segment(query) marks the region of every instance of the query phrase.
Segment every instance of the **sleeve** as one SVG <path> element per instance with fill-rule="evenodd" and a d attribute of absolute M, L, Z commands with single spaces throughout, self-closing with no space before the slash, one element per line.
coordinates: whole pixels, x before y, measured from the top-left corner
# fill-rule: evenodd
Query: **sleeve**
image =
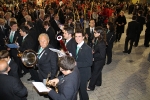
<path fill-rule="evenodd" d="M 15 81 L 13 83 L 13 90 L 14 94 L 21 98 L 28 96 L 27 95 L 27 89 L 26 88 L 19 79 L 15 79 Z"/>

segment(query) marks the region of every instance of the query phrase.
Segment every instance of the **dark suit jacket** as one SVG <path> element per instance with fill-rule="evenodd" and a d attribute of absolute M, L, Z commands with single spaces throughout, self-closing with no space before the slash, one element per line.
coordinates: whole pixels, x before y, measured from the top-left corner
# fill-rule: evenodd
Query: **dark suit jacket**
<path fill-rule="evenodd" d="M 80 72 L 80 74 L 83 78 L 84 77 L 85 80 L 88 80 L 90 78 L 91 74 L 91 68 L 93 60 L 92 50 L 88 45 L 84 43 L 79 50 L 77 55 L 76 58 L 77 66 Z"/>
<path fill-rule="evenodd" d="M 65 18 L 64 13 L 61 8 L 58 13 L 59 17 L 61 23 L 64 24 L 65 22 Z"/>
<path fill-rule="evenodd" d="M 38 63 L 39 73 L 39 77 L 40 81 L 43 81 L 43 79 L 46 79 L 48 74 L 51 72 L 51 79 L 54 78 L 57 72 L 58 68 L 57 64 L 58 58 L 57 54 L 49 49 L 49 48 L 53 48 L 51 47 L 53 46 L 49 45 L 40 53 L 41 58 L 40 56 L 40 60 L 38 57 Z"/>
<path fill-rule="evenodd" d="M 105 63 L 106 51 L 106 45 L 104 41 L 101 41 L 95 45 L 94 50 L 93 56 L 94 60 L 94 62 L 99 61 L 104 61 Z"/>
<path fill-rule="evenodd" d="M 48 35 L 50 40 L 50 44 L 55 48 L 59 47 L 57 45 L 57 43 L 56 34 L 54 29 L 52 28 L 54 27 L 49 27 L 49 28 L 46 32 Z"/>
<path fill-rule="evenodd" d="M 40 34 L 43 32 L 44 32 L 45 28 L 44 30 L 43 21 L 43 20 L 39 18 L 36 22 L 36 27 Z"/>
<path fill-rule="evenodd" d="M 69 52 L 69 54 L 70 52 L 75 59 L 76 57 L 76 48 L 77 44 L 75 40 L 74 39 L 73 37 L 71 40 L 70 39 L 66 45 L 66 47 Z"/>
<path fill-rule="evenodd" d="M 90 27 L 88 28 L 86 28 L 86 33 L 88 36 L 88 44 L 91 48 L 92 44 L 92 41 L 94 37 L 94 33 L 92 33 L 91 32 Z M 92 31 L 94 32 L 94 30 Z"/>
<path fill-rule="evenodd" d="M 113 42 L 115 41 L 116 35 L 115 37 L 115 32 L 111 32 L 109 31 L 106 35 L 106 39 L 108 46 L 113 46 Z"/>
<path fill-rule="evenodd" d="M 39 9 L 36 13 L 36 11 L 34 11 L 34 15 L 35 19 L 38 19 L 40 14 L 40 13 Z"/>
<path fill-rule="evenodd" d="M 11 68 L 9 72 L 8 71 L 8 75 L 12 76 L 16 78 L 19 78 L 18 73 L 18 65 L 11 59 L 10 63 L 9 64 L 10 68 Z"/>
<path fill-rule="evenodd" d="M 53 21 L 52 19 L 51 24 L 51 25 L 54 29 L 56 34 L 57 34 L 57 31 L 61 31 L 61 30 L 54 19 Z"/>
<path fill-rule="evenodd" d="M 6 38 L 6 34 L 4 29 L 3 31 L 0 26 L 0 50 L 4 50 L 5 48 L 5 43 L 4 38 Z"/>
<path fill-rule="evenodd" d="M 143 25 L 145 24 L 145 18 L 142 16 L 138 16 L 136 21 L 139 22 L 140 29 L 140 33 L 143 29 Z"/>
<path fill-rule="evenodd" d="M 23 52 L 26 50 L 30 49 L 34 50 L 35 44 L 35 43 L 31 36 L 29 35 L 28 34 L 22 42 L 22 44 L 19 49 L 22 53 Z"/>
<path fill-rule="evenodd" d="M 54 100 L 77 100 L 77 93 L 79 88 L 80 82 L 80 76 L 79 71 L 77 67 L 75 67 L 75 68 L 72 73 L 69 74 L 69 75 L 58 77 L 60 78 L 59 80 L 58 87 L 59 93 L 57 93 L 53 90 L 52 90 L 47 94 Z"/>
<path fill-rule="evenodd" d="M 19 79 L 13 77 L 5 74 L 0 74 L 0 91 L 1 89 L 0 94 L 0 99 L 3 100 L 28 100 L 26 99 L 25 99 L 27 94 L 27 90 L 26 88 Z"/>
<path fill-rule="evenodd" d="M 136 36 L 136 34 L 138 34 L 140 30 L 139 29 L 139 23 L 136 21 L 132 21 L 128 23 L 127 32 L 127 37 L 131 38 L 135 38 Z"/>

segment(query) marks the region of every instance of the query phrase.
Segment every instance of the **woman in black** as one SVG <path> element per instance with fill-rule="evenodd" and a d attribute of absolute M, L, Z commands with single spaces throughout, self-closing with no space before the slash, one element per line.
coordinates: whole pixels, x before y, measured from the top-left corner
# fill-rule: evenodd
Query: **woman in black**
<path fill-rule="evenodd" d="M 117 24 L 116 29 L 116 42 L 120 41 L 122 33 L 124 33 L 124 27 L 126 23 L 126 17 L 124 16 L 124 12 L 122 11 L 121 10 L 120 14 L 116 20 L 116 26 Z"/>
<path fill-rule="evenodd" d="M 106 64 L 110 64 L 112 61 L 112 54 L 113 42 L 114 42 L 116 37 L 115 34 L 115 29 L 113 28 L 115 28 L 112 22 L 108 22 L 107 25 L 107 29 L 106 36 L 107 44 L 106 55 L 107 59 Z"/>
<path fill-rule="evenodd" d="M 106 34 L 104 30 L 100 27 L 96 27 L 94 31 L 93 47 L 93 63 L 92 70 L 92 74 L 89 85 L 87 89 L 87 91 L 92 90 L 96 89 L 95 88 L 95 85 L 100 86 L 101 86 L 102 82 L 102 70 L 105 63 L 106 51 Z"/>

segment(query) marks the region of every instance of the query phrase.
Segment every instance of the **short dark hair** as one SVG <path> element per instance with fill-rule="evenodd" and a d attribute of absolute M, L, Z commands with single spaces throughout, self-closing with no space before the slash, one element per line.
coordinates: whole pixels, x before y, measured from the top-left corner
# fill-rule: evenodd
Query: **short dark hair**
<path fill-rule="evenodd" d="M 27 26 L 23 25 L 19 28 L 24 32 L 26 32 L 27 35 L 29 32 L 29 28 Z"/>
<path fill-rule="evenodd" d="M 15 24 L 17 24 L 17 22 L 15 21 L 10 21 L 10 25 L 11 27 Z"/>
<path fill-rule="evenodd" d="M 85 37 L 85 35 L 83 31 L 83 29 L 81 29 L 77 28 L 76 30 L 75 28 L 75 35 L 77 33 L 81 33 L 83 37 L 84 35 Z"/>
<path fill-rule="evenodd" d="M 115 31 L 115 27 L 113 23 L 111 22 L 106 23 L 110 26 L 109 27 L 110 32 L 111 32 Z"/>
<path fill-rule="evenodd" d="M 75 59 L 73 57 L 69 56 L 62 56 L 64 57 L 60 57 L 58 62 L 58 66 L 65 70 L 71 70 L 72 71 L 76 65 Z"/>
<path fill-rule="evenodd" d="M 134 15 L 132 16 L 132 20 L 136 20 L 137 17 Z"/>
<path fill-rule="evenodd" d="M 98 33 L 100 33 L 100 36 L 98 38 L 98 42 L 104 41 L 106 44 L 106 33 L 105 29 L 100 26 L 97 26 L 97 28 L 96 26 L 94 30 Z"/>
<path fill-rule="evenodd" d="M 0 59 L 7 58 L 10 56 L 9 52 L 6 50 L 1 50 L 0 53 Z"/>
<path fill-rule="evenodd" d="M 29 27 L 34 27 L 33 22 L 31 21 L 27 21 L 27 25 L 31 26 Z"/>
<path fill-rule="evenodd" d="M 71 27 L 65 27 L 64 30 L 67 31 L 68 34 L 73 34 L 74 33 L 74 29 Z"/>
<path fill-rule="evenodd" d="M 44 19 L 44 20 L 49 17 L 50 19 L 50 15 L 49 14 L 45 14 Z"/>
<path fill-rule="evenodd" d="M 141 15 L 144 13 L 142 12 L 144 11 L 140 10 L 137 12 Z"/>
<path fill-rule="evenodd" d="M 50 23 L 48 21 L 44 21 L 43 24 L 43 25 L 47 25 L 50 26 Z"/>

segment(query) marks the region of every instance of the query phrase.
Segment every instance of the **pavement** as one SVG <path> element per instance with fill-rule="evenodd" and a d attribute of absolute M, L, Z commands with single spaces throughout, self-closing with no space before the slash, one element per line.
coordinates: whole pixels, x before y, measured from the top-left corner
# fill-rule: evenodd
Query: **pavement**
<path fill-rule="evenodd" d="M 144 25 L 144 29 L 141 35 L 138 47 L 133 47 L 131 54 L 124 54 L 123 52 L 126 34 L 124 32 L 121 38 L 120 42 L 114 43 L 113 52 L 113 59 L 111 64 L 107 65 L 104 66 L 102 73 L 103 73 L 102 86 L 98 87 L 96 87 L 94 91 L 88 91 L 89 96 L 90 100 L 150 100 L 150 62 L 147 61 L 147 57 L 149 52 L 150 52 L 150 47 L 147 48 L 143 46 L 144 42 L 145 27 Z M 27 79 L 31 77 L 29 76 L 31 75 L 27 74 L 22 78 L 21 79 L 22 81 L 25 86 L 27 87 L 28 91 L 28 95 L 27 99 L 30 100 L 50 100 L 47 98 L 42 97 L 44 96 L 40 96 L 33 86 L 32 83 L 33 82 L 28 82 Z M 126 18 L 127 18 L 127 22 L 131 21 L 131 15 L 125 14 Z M 126 23 L 125 32 L 126 32 L 126 29 L 127 25 Z"/>

